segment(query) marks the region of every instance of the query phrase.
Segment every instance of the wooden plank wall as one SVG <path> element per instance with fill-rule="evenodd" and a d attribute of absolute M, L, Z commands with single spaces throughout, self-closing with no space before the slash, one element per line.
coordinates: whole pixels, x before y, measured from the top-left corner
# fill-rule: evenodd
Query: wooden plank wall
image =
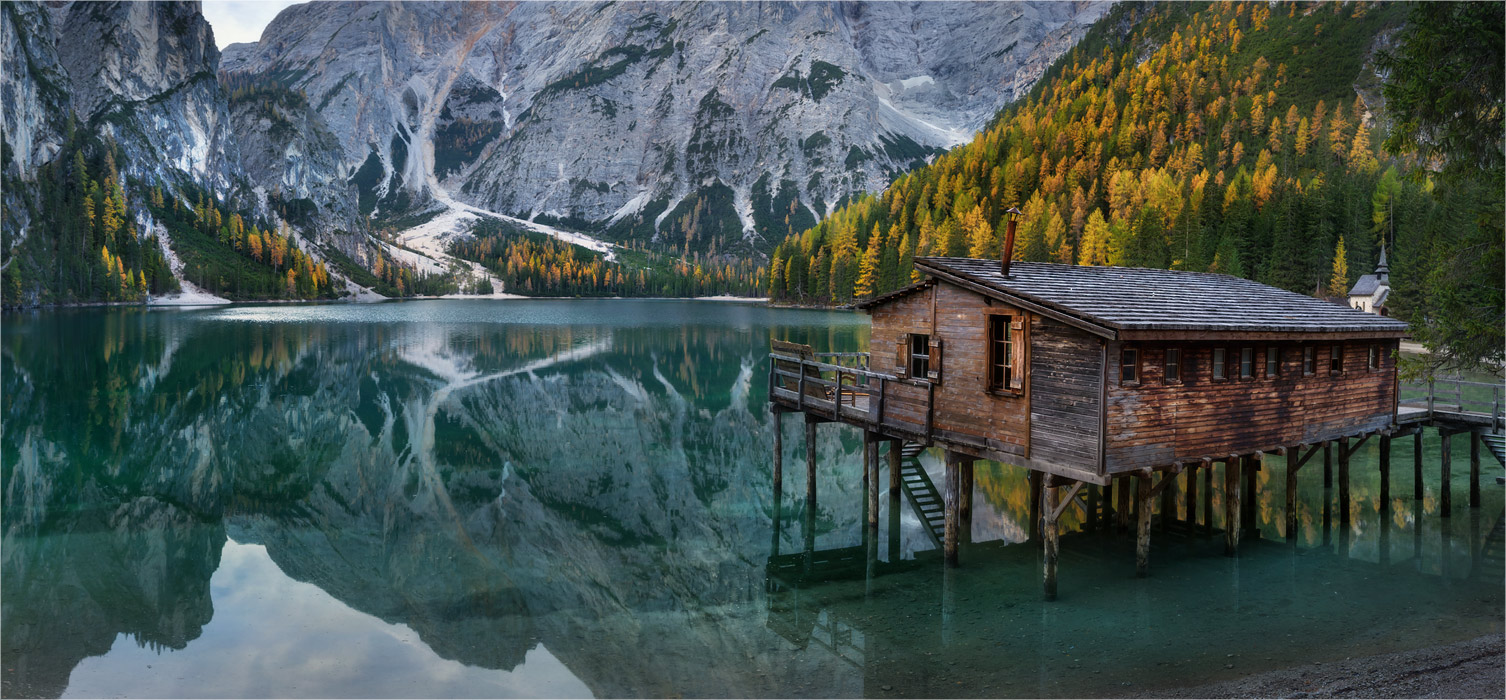
<path fill-rule="evenodd" d="M 1034 317 L 1031 330 L 1030 384 L 1032 388 L 1030 429 L 1032 458 L 1065 465 L 1080 465 L 1096 472 L 1101 430 L 1101 396 L 1103 348 L 1099 339 L 1081 330 L 1044 317 Z"/>
<path fill-rule="evenodd" d="M 970 291 L 940 283 L 934 287 L 871 309 L 870 366 L 876 371 L 895 372 L 902 343 L 906 333 L 924 333 L 943 340 L 941 379 L 935 390 L 934 428 L 989 439 L 993 449 L 1027 458 L 1027 441 L 1030 435 L 1029 400 L 1024 396 L 990 394 L 986 389 L 986 316 L 990 313 L 1024 313 Z M 891 386 L 885 410 L 887 415 L 924 424 L 925 397 L 923 388 Z M 1091 462 L 1068 461 L 1065 465 L 1096 470 L 1096 456 Z M 931 315 L 933 295 L 936 312 L 933 326 Z M 1042 322 L 1041 317 L 1031 317 L 1032 325 Z M 1093 390 L 1096 401 L 1097 384 Z"/>
<path fill-rule="evenodd" d="M 1327 370 L 1326 342 L 1309 342 L 1316 347 L 1317 373 L 1303 377 L 1303 342 L 1275 342 L 1282 352 L 1279 377 L 1265 378 L 1264 352 L 1268 342 L 1134 343 L 1142 355 L 1140 384 L 1127 386 L 1120 381 L 1121 342 L 1109 343 L 1108 401 L 1106 460 L 1108 472 L 1163 466 L 1179 461 L 1311 443 L 1383 428 L 1390 424 L 1395 398 L 1395 340 L 1343 342 L 1343 373 L 1333 377 Z M 1164 382 L 1164 352 L 1167 347 L 1182 347 L 1182 384 Z M 1212 380 L 1213 348 L 1227 348 L 1230 380 Z M 1255 379 L 1238 379 L 1240 348 L 1254 348 Z M 1382 349 L 1379 369 L 1367 369 L 1368 347 L 1378 343 Z"/>

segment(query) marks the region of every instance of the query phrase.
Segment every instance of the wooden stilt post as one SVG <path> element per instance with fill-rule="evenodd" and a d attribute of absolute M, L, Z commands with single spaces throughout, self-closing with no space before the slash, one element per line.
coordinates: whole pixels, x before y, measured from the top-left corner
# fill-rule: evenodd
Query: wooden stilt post
<path fill-rule="evenodd" d="M 1044 551 L 1043 578 L 1044 598 L 1049 601 L 1057 598 L 1057 567 L 1059 551 L 1059 534 L 1055 514 L 1060 496 L 1060 488 L 1054 478 L 1048 478 L 1043 493 L 1040 528 L 1041 528 Z"/>
<path fill-rule="evenodd" d="M 774 426 L 773 445 L 774 455 L 772 480 L 773 478 L 773 490 L 776 496 L 782 493 L 782 460 L 783 456 L 782 439 L 782 423 L 783 411 L 776 410 L 773 412 Z"/>
<path fill-rule="evenodd" d="M 1027 484 L 1029 488 L 1029 516 L 1028 537 L 1035 538 L 1039 532 L 1039 528 L 1041 513 L 1042 479 L 1044 475 L 1040 472 L 1031 470 L 1027 475 Z"/>
<path fill-rule="evenodd" d="M 1173 519 L 1175 510 L 1173 496 L 1173 490 L 1175 486 L 1174 475 L 1167 471 L 1162 478 L 1171 478 L 1161 490 L 1160 506 L 1161 522 L 1161 529 L 1164 533 L 1170 525 L 1170 521 Z"/>
<path fill-rule="evenodd" d="M 1441 483 L 1440 488 L 1440 517 L 1448 519 L 1451 515 L 1451 435 L 1447 432 L 1440 430 Z"/>
<path fill-rule="evenodd" d="M 1390 464 L 1391 436 L 1384 434 L 1380 438 L 1379 455 L 1379 469 L 1380 483 L 1379 508 L 1382 513 L 1388 512 L 1390 505 Z"/>
<path fill-rule="evenodd" d="M 971 542 L 971 531 L 974 476 L 974 459 L 968 458 L 961 462 L 959 466 L 959 516 L 960 540 L 964 542 Z"/>
<path fill-rule="evenodd" d="M 1225 461 L 1225 556 L 1235 556 L 1238 550 L 1241 520 L 1240 457 L 1231 454 Z"/>
<path fill-rule="evenodd" d="M 1339 469 L 1339 492 L 1340 514 L 1340 526 L 1344 528 L 1348 527 L 1350 523 L 1350 491 L 1349 468 L 1350 464 L 1349 443 L 1349 437 L 1340 438 L 1338 447 Z"/>
<path fill-rule="evenodd" d="M 899 496 L 901 489 L 901 480 L 903 440 L 890 440 L 889 445 L 888 456 L 889 478 L 889 492 L 891 496 Z"/>
<path fill-rule="evenodd" d="M 1414 499 L 1421 500 L 1424 496 L 1423 469 L 1423 429 L 1419 426 L 1414 436 Z"/>
<path fill-rule="evenodd" d="M 1128 531 L 1130 525 L 1132 493 L 1131 494 L 1132 485 L 1129 480 L 1132 477 L 1122 477 L 1118 495 L 1118 504 L 1116 511 L 1117 523 L 1121 531 Z"/>
<path fill-rule="evenodd" d="M 1197 474 L 1199 466 L 1196 462 L 1188 465 L 1186 479 L 1186 506 L 1185 521 L 1190 528 L 1195 528 L 1197 524 L 1197 507 L 1198 493 Z"/>
<path fill-rule="evenodd" d="M 1111 526 L 1111 521 L 1110 515 L 1114 510 L 1113 502 L 1114 490 L 1114 480 L 1110 479 L 1108 484 L 1103 487 L 1101 502 L 1102 502 L 1102 509 L 1100 515 L 1100 526 L 1106 530 Z"/>
<path fill-rule="evenodd" d="M 817 495 L 816 470 L 817 436 L 817 423 L 810 421 L 807 417 L 806 430 L 807 501 L 814 503 Z"/>
<path fill-rule="evenodd" d="M 867 462 L 864 467 L 867 472 L 868 527 L 871 532 L 876 533 L 878 529 L 879 491 L 879 455 L 880 443 L 878 434 L 869 432 L 865 436 L 865 442 L 869 448 L 866 452 Z"/>
<path fill-rule="evenodd" d="M 1261 465 L 1261 453 L 1254 454 L 1243 459 L 1242 475 L 1244 482 L 1242 493 L 1243 498 L 1241 510 L 1241 526 L 1247 532 L 1258 536 L 1257 508 L 1258 472 Z"/>
<path fill-rule="evenodd" d="M 1203 469 L 1204 473 L 1203 492 L 1203 523 L 1205 531 L 1210 535 L 1213 530 L 1213 483 L 1214 473 L 1213 460 L 1204 460 Z"/>
<path fill-rule="evenodd" d="M 1322 442 L 1324 462 L 1324 489 L 1332 488 L 1333 482 L 1332 443 L 1329 441 Z"/>
<path fill-rule="evenodd" d="M 1286 538 L 1289 543 L 1295 544 L 1297 536 L 1297 523 L 1296 502 L 1298 466 L 1302 445 L 1287 450 L 1286 459 L 1285 527 Z"/>
<path fill-rule="evenodd" d="M 945 499 L 944 558 L 946 566 L 953 567 L 958 565 L 959 506 L 960 498 L 959 488 L 961 455 L 949 450 L 945 454 Z"/>
<path fill-rule="evenodd" d="M 1137 504 L 1138 510 L 1136 548 L 1136 576 L 1141 577 L 1148 576 L 1148 563 L 1152 504 L 1150 474 L 1143 474 L 1137 477 Z"/>
<path fill-rule="evenodd" d="M 1469 508 L 1479 508 L 1481 500 L 1480 481 L 1480 447 L 1481 439 L 1479 431 L 1469 431 L 1470 451 L 1470 474 L 1469 497 Z"/>

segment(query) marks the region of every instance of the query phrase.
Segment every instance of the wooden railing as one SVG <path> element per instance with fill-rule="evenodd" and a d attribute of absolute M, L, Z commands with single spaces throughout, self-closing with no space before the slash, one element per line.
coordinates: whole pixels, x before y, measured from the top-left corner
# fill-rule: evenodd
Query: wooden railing
<path fill-rule="evenodd" d="M 1431 378 L 1421 382 L 1403 382 L 1400 386 L 1403 394 L 1417 394 L 1400 400 L 1399 405 L 1425 407 L 1431 417 L 1441 412 L 1486 415 L 1490 416 L 1492 428 L 1499 430 L 1506 422 L 1506 388 L 1503 384 L 1469 381 L 1457 378 Z"/>
<path fill-rule="evenodd" d="M 929 382 L 868 370 L 868 353 L 818 353 L 818 357 L 835 359 L 852 365 L 811 360 L 781 353 L 770 353 L 768 385 L 770 399 L 794 403 L 794 408 L 803 411 L 813 409 L 830 414 L 831 418 L 860 425 L 897 427 L 929 440 L 934 424 L 934 385 Z M 901 412 L 892 410 L 891 402 L 903 402 L 908 410 Z"/>

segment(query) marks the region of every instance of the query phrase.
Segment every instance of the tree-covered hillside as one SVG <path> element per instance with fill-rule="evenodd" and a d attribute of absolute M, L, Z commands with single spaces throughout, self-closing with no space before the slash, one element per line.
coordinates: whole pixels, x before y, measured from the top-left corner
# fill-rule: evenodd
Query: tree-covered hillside
<path fill-rule="evenodd" d="M 1445 200 L 1428 196 L 1429 182 L 1406 177 L 1411 168 L 1379 149 L 1385 117 L 1373 58 L 1408 15 L 1404 4 L 1362 3 L 1162 3 L 1118 6 L 1049 71 L 1027 98 L 1005 108 L 976 140 L 897 180 L 887 191 L 855 202 L 778 247 L 767 280 L 771 296 L 779 299 L 842 303 L 904 286 L 914 277 L 910 263 L 917 256 L 998 257 L 1008 207 L 1022 208 L 1015 253 L 1017 259 L 1228 272 L 1303 293 L 1343 294 L 1354 279 L 1373 268 L 1382 240 L 1392 249 L 1393 279 L 1400 291 L 1418 276 L 1414 268 L 1430 231 L 1456 225 L 1457 213 L 1490 194 L 1479 188 L 1454 188 Z"/>

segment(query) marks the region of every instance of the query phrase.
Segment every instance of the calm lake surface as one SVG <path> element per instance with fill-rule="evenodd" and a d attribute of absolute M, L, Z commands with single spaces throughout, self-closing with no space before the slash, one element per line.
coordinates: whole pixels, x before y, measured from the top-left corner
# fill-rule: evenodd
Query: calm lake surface
<path fill-rule="evenodd" d="M 1468 442 L 1454 438 L 1453 518 L 1440 518 L 1437 433 L 1427 433 L 1425 498 L 1412 499 L 1411 437 L 1395 441 L 1391 508 L 1380 511 L 1376 439 L 1367 442 L 1353 460 L 1352 525 L 1338 527 L 1337 489 L 1325 491 L 1318 461 L 1300 471 L 1300 530 L 1292 547 L 1284 535 L 1284 460 L 1272 459 L 1259 474 L 1259 537 L 1226 559 L 1221 535 L 1155 528 L 1148 579 L 1134 578 L 1134 536 L 1086 526 L 1080 507 L 1065 511 L 1058 602 L 1041 602 L 1040 544 L 1029 538 L 1028 487 L 1021 469 L 979 462 L 971 537 L 958 570 L 945 571 L 929 535 L 906 503 L 882 497 L 879 536 L 865 542 L 860 432 L 840 426 L 819 427 L 818 509 L 805 512 L 802 426 L 786 419 L 785 497 L 773 497 L 765 354 L 771 337 L 811 343 L 819 350 L 866 350 L 867 318 L 856 314 L 675 301 L 423 301 L 398 304 L 56 311 L 4 316 L 0 346 L 0 457 L 3 461 L 3 693 L 7 696 L 1113 696 L 1503 633 L 1503 505 L 1499 463 L 1483 452 L 1483 507 L 1468 508 Z M 940 484 L 940 454 L 925 453 L 921 460 Z"/>

